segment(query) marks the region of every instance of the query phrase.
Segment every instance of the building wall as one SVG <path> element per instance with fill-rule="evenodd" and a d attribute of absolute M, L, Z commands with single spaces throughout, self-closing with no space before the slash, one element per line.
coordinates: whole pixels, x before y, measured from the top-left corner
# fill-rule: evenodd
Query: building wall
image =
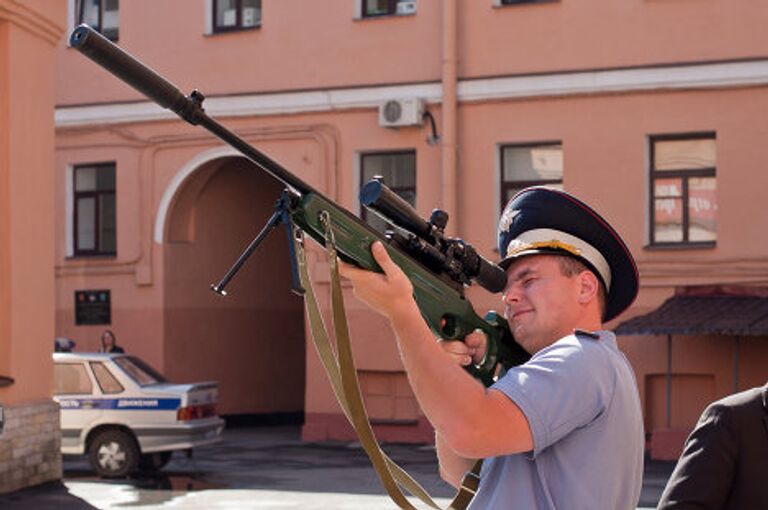
<path fill-rule="evenodd" d="M 53 122 L 55 75 L 54 49 L 63 28 L 64 8 L 44 8 L 43 2 L 2 0 L 0 4 L 0 376 L 6 378 L 0 386 L 0 403 L 6 423 L 0 431 L 0 493 L 60 478 L 61 468 L 59 453 L 58 407 L 50 400 L 52 385 L 52 342 L 54 337 L 53 218 L 54 181 L 52 177 L 54 138 Z"/>
<path fill-rule="evenodd" d="M 564 144 L 564 188 L 594 205 L 622 234 L 639 263 L 641 294 L 631 310 L 608 326 L 657 307 L 679 287 L 716 284 L 767 286 L 768 246 L 764 241 L 765 222 L 756 209 L 768 179 L 762 171 L 768 125 L 760 113 L 768 101 L 768 49 L 763 35 L 768 7 L 743 0 L 694 2 L 617 2 L 594 0 L 497 7 L 491 2 L 419 2 L 416 15 L 357 20 L 352 0 L 264 2 L 262 26 L 256 30 L 211 35 L 206 33 L 205 2 L 166 1 L 146 11 L 139 2 L 120 5 L 120 44 L 186 91 L 199 87 L 207 96 L 207 111 L 326 194 L 356 213 L 360 153 L 413 148 L 417 159 L 417 210 L 426 217 L 433 207 L 451 206 L 454 187 L 458 197 L 451 210 L 450 227 L 493 260 L 500 179 L 499 147 L 503 144 L 556 140 Z M 202 167 L 227 152 L 215 139 L 153 106 L 72 50 L 59 45 L 57 60 L 57 328 L 81 341 L 85 349 L 96 349 L 99 329 L 72 326 L 72 292 L 78 288 L 115 288 L 114 326 L 122 343 L 167 371 L 188 377 L 205 376 L 206 350 L 184 352 L 189 364 L 178 365 L 179 326 L 193 313 L 168 285 L 177 248 L 172 232 L 188 230 L 194 209 L 180 191 Z M 718 241 L 714 249 L 661 250 L 648 247 L 649 135 L 714 131 L 717 136 Z M 676 389 L 692 398 L 679 400 L 670 425 L 660 415 L 659 376 L 666 371 L 667 339 L 627 337 L 619 340 L 636 371 L 648 429 L 692 426 L 705 402 L 733 391 L 729 339 L 674 338 L 672 355 Z M 386 322 L 349 297 L 350 323 L 369 404 L 383 434 L 428 441 L 430 432 L 403 383 L 402 369 Z M 118 159 L 118 257 L 100 262 L 66 257 L 67 165 L 105 159 Z M 306 346 L 304 364 L 305 438 L 351 437 L 313 351 Z M 423 97 L 444 138 L 437 146 L 427 143 L 428 125 L 387 130 L 378 125 L 378 106 L 385 98 Z M 761 339 L 747 339 L 741 345 L 755 357 L 742 358 L 740 388 L 766 380 Z M 327 266 L 320 251 L 312 249 L 310 259 L 322 306 L 327 310 Z M 497 307 L 499 298 L 474 287 L 467 292 L 479 311 Z M 250 327 L 245 320 L 227 335 L 244 339 L 230 348 L 246 354 Z M 209 324 L 191 345 L 214 341 L 216 327 Z M 193 307 L 210 311 L 228 306 L 198 298 Z M 445 8 L 456 7 L 455 39 Z M 228 259 L 219 253 L 199 252 L 204 259 Z M 458 107 L 455 116 L 449 91 L 456 89 Z M 453 156 L 457 156 L 455 186 L 451 185 Z M 275 281 L 267 293 L 287 292 Z M 171 32 L 163 20 L 178 19 Z"/>

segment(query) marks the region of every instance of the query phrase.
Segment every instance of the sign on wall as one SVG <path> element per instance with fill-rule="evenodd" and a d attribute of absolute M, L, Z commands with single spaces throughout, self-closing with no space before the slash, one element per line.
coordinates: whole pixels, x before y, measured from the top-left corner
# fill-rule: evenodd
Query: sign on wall
<path fill-rule="evenodd" d="M 76 325 L 107 325 L 111 324 L 111 303 L 110 290 L 77 290 L 75 293 L 75 321 Z"/>

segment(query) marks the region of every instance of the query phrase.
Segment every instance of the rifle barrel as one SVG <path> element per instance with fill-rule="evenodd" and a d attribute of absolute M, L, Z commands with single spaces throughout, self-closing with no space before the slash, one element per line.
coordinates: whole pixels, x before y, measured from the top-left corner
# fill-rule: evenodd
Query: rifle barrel
<path fill-rule="evenodd" d="M 263 170 L 301 194 L 312 193 L 320 194 L 308 184 L 211 118 L 206 114 L 202 106 L 202 94 L 194 91 L 190 97 L 185 96 L 178 88 L 130 54 L 87 25 L 82 24 L 75 28 L 70 37 L 70 47 L 78 51 L 162 107 L 170 110 L 191 124 L 200 125 L 222 140 L 237 149 Z"/>

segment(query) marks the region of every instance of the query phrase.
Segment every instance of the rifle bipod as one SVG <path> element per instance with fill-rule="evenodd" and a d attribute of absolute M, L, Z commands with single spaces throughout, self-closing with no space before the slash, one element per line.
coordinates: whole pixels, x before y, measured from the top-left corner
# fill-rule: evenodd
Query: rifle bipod
<path fill-rule="evenodd" d="M 295 195 L 289 190 L 285 188 L 275 205 L 275 211 L 258 234 L 246 248 L 218 283 L 211 285 L 211 290 L 222 296 L 228 295 L 225 288 L 269 233 L 281 223 L 285 226 L 288 239 L 289 255 L 292 279 L 291 290 L 298 295 L 303 296 L 305 292 L 301 284 L 297 267 L 296 252 L 296 245 L 294 241 L 295 229 L 290 213 L 292 206 L 296 199 Z"/>

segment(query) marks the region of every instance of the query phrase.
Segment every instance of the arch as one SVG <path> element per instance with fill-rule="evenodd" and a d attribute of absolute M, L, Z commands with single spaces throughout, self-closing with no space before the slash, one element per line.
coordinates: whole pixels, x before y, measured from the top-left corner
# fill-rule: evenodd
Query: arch
<path fill-rule="evenodd" d="M 291 272 L 286 233 L 282 228 L 268 236 L 238 273 L 225 300 L 211 292 L 209 288 L 231 264 L 274 210 L 274 202 L 283 185 L 264 172 L 255 171 L 256 165 L 241 155 L 225 155 L 220 151 L 210 151 L 196 157 L 177 174 L 167 192 L 162 235 L 163 335 L 164 371 L 169 378 L 176 381 L 211 380 L 219 383 L 218 411 L 225 417 L 279 415 L 298 419 L 304 408 L 305 367 L 298 360 L 305 360 L 305 338 L 302 301 L 290 292 Z M 291 377 L 286 379 L 285 363 L 291 363 Z"/>
<path fill-rule="evenodd" d="M 205 164 L 214 160 L 230 156 L 234 156 L 243 157 L 241 153 L 232 147 L 225 146 L 210 149 L 198 154 L 187 162 L 173 177 L 164 192 L 159 203 L 153 233 L 153 239 L 158 244 L 162 244 L 165 238 L 168 216 L 172 204 L 182 186 L 193 173 Z"/>

